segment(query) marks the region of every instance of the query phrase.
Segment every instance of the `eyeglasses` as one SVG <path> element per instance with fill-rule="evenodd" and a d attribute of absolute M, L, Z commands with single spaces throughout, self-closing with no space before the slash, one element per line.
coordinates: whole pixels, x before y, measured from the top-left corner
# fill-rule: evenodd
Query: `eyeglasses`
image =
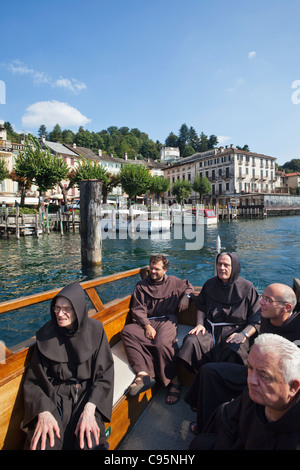
<path fill-rule="evenodd" d="M 270 298 L 263 295 L 259 295 L 260 300 L 262 300 L 266 303 L 286 303 L 286 301 L 284 300 L 274 300 Z"/>
<path fill-rule="evenodd" d="M 55 313 L 59 313 L 61 309 L 64 313 L 69 314 L 73 309 L 73 307 L 65 306 L 54 306 L 53 310 L 54 310 Z"/>

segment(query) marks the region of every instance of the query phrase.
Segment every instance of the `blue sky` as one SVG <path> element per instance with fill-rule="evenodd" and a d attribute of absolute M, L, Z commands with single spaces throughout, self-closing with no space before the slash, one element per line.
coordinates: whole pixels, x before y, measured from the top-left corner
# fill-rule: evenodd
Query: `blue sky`
<path fill-rule="evenodd" d="M 49 132 L 57 122 L 64 129 L 72 129 L 75 133 L 80 126 L 96 132 L 111 126 L 137 128 L 163 143 L 171 131 L 177 134 L 182 123 L 194 127 L 198 134 L 218 135 L 220 144 L 248 145 L 252 151 L 276 157 L 279 164 L 300 156 L 300 0 L 146 0 L 84 0 L 54 0 L 50 2 L 43 0 L 15 0 L 6 3 L 1 12 L 0 97 L 0 120 L 10 121 L 15 130 L 36 133 L 41 124 L 45 124 Z"/>

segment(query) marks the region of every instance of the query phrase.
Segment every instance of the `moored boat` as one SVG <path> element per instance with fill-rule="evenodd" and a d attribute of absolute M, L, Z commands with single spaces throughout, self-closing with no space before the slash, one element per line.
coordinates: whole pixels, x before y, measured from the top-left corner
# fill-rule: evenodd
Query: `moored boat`
<path fill-rule="evenodd" d="M 200 208 L 176 208 L 172 209 L 173 223 L 176 225 L 210 225 L 218 223 L 218 218 L 216 214 L 214 209 L 209 209 L 201 207 Z"/>

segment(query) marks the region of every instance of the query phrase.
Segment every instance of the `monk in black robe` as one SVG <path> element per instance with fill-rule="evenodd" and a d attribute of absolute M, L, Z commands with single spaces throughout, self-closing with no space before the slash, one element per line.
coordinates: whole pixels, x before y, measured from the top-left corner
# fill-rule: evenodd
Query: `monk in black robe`
<path fill-rule="evenodd" d="M 23 421 L 23 428 L 28 430 L 25 449 L 86 449 L 95 448 L 104 449 L 108 447 L 105 435 L 105 423 L 110 420 L 112 409 L 114 370 L 112 355 L 102 323 L 88 317 L 84 291 L 79 283 L 74 283 L 61 290 L 51 303 L 51 320 L 36 333 L 36 342 L 24 385 L 25 415 Z"/>
<path fill-rule="evenodd" d="M 202 432 L 210 417 L 218 406 L 235 398 L 240 395 L 247 384 L 247 377 L 248 371 L 246 366 L 237 364 L 220 362 L 218 363 L 210 363 L 204 364 L 198 372 L 192 384 L 185 397 L 185 400 L 189 405 L 197 410 L 197 421 L 191 423 L 190 428 L 193 433 L 197 434 Z M 261 308 L 261 321 L 260 334 L 265 333 L 272 333 L 282 336 L 300 346 L 300 306 L 297 302 L 296 296 L 293 290 L 288 286 L 278 283 L 267 286 L 260 300 Z"/>
<path fill-rule="evenodd" d="M 178 350 L 177 341 L 177 309 L 183 310 L 188 307 L 190 298 L 194 290 L 188 280 L 182 280 L 174 276 L 170 276 L 166 274 L 168 267 L 168 259 L 162 255 L 156 255 L 150 258 L 150 268 L 148 277 L 144 280 L 138 282 L 134 290 L 131 310 L 133 322 L 125 326 L 122 332 L 122 339 L 129 363 L 137 375 L 129 390 L 129 395 L 135 395 L 152 387 L 157 376 L 164 386 L 170 385 L 167 397 L 166 404 L 173 404 L 179 399 L 180 389 L 176 368 L 176 354 Z"/>
<path fill-rule="evenodd" d="M 202 450 L 206 449 L 223 450 L 300 450 L 300 349 L 292 342 L 278 335 L 270 334 L 261 334 L 255 341 L 248 358 L 248 369 L 247 386 L 239 397 L 219 408 L 203 433 L 195 437 L 190 446 L 190 450 Z"/>
<path fill-rule="evenodd" d="M 233 253 L 220 253 L 216 258 L 217 275 L 205 282 L 201 291 L 196 300 L 197 314 L 197 324 L 185 338 L 178 354 L 179 358 L 188 369 L 196 373 L 203 363 L 224 361 L 242 364 L 246 363 L 250 346 L 250 338 L 259 331 L 260 313 L 259 296 L 252 283 L 240 276 L 240 265 L 237 255 Z"/>

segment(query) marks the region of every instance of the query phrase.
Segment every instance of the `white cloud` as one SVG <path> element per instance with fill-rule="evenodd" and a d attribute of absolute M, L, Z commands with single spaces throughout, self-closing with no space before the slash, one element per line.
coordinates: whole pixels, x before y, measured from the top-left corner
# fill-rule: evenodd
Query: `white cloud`
<path fill-rule="evenodd" d="M 240 77 L 236 79 L 235 83 L 232 87 L 228 88 L 227 87 L 227 92 L 230 93 L 234 92 L 235 91 L 245 83 L 244 79 L 241 77 Z"/>
<path fill-rule="evenodd" d="M 16 60 L 8 64 L 3 64 L 10 72 L 14 74 L 25 75 L 29 76 L 33 79 L 34 83 L 41 84 L 47 84 L 54 87 L 64 88 L 73 92 L 78 93 L 87 88 L 85 84 L 73 78 L 70 79 L 61 77 L 57 79 L 51 78 L 47 73 L 38 71 L 28 67 L 27 65 L 18 60 Z"/>
<path fill-rule="evenodd" d="M 252 51 L 248 53 L 248 58 L 251 59 L 255 58 L 256 56 L 256 51 Z"/>
<path fill-rule="evenodd" d="M 60 78 L 55 81 L 53 85 L 59 87 L 65 88 L 70 90 L 76 93 L 82 91 L 82 90 L 87 88 L 85 84 L 77 81 L 78 80 L 74 79 Z"/>
<path fill-rule="evenodd" d="M 57 124 L 64 128 L 69 127 L 77 127 L 86 125 L 91 120 L 82 114 L 75 108 L 66 103 L 53 100 L 54 101 L 45 101 L 37 102 L 29 106 L 26 110 L 26 112 L 22 118 L 22 125 L 26 128 L 36 128 L 43 124 L 46 126 L 53 127 Z"/>
<path fill-rule="evenodd" d="M 218 144 L 223 144 L 223 143 L 228 141 L 232 139 L 232 137 L 228 136 L 217 136 L 218 142 Z"/>

